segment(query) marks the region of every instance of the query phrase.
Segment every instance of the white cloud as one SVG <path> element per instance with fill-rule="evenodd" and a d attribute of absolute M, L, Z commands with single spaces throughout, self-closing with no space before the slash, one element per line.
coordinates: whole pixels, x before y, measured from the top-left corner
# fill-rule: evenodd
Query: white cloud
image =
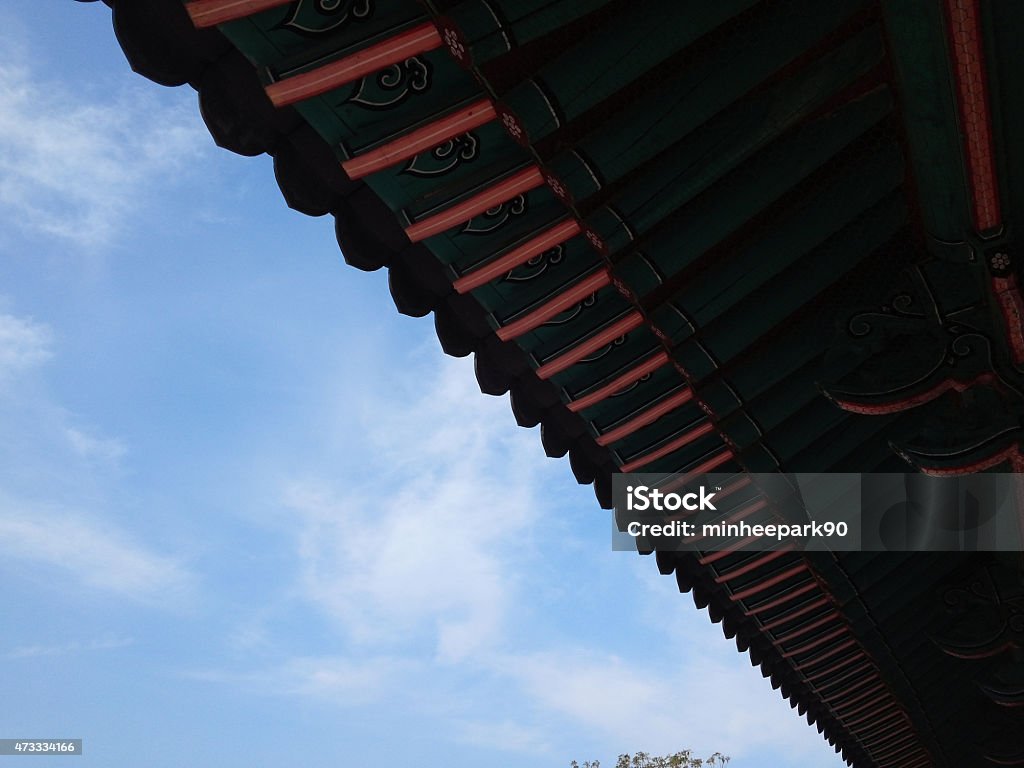
<path fill-rule="evenodd" d="M 388 657 L 376 657 L 353 659 L 342 657 L 300 657 L 290 659 L 280 671 L 280 684 L 285 692 L 305 695 L 328 696 L 336 700 L 340 698 L 350 703 L 363 702 L 388 695 L 410 664 L 401 660 Z"/>
<path fill-rule="evenodd" d="M 550 750 L 550 742 L 543 730 L 539 728 L 526 726 L 512 720 L 505 719 L 496 722 L 476 721 L 457 721 L 453 723 L 456 739 L 461 742 L 487 748 L 511 752 L 544 753 Z"/>
<path fill-rule="evenodd" d="M 345 657 L 313 659 L 301 656 L 245 678 L 280 691 L 341 702 L 376 700 L 392 702 L 409 689 L 430 701 L 430 714 L 455 742 L 512 752 L 550 755 L 565 747 L 566 734 L 604 749 L 671 753 L 687 747 L 706 755 L 719 749 L 738 758 L 761 753 L 822 758 L 828 750 L 708 620 L 682 600 L 670 579 L 657 576 L 650 561 L 639 562 L 627 620 L 641 623 L 650 640 L 638 644 L 636 627 L 624 633 L 581 626 L 572 641 L 537 633 L 536 619 L 549 620 L 564 633 L 564 618 L 549 615 L 571 605 L 573 592 L 586 593 L 588 568 L 609 568 L 599 556 L 572 549 L 572 567 L 551 563 L 572 548 L 551 545 L 549 525 L 568 510 L 553 510 L 545 495 L 571 481 L 564 463 L 542 463 L 536 433 L 513 428 L 506 399 L 480 396 L 467 361 L 444 359 L 415 377 L 417 388 L 367 399 L 354 428 L 350 402 L 346 438 L 359 463 L 341 467 L 333 480 L 302 480 L 291 484 L 284 498 L 291 513 L 283 525 L 296 536 L 297 594 L 334 623 L 348 640 Z M 564 580 L 564 591 L 539 591 L 549 567 Z M 426 716 L 405 696 L 401 704 L 412 717 Z M 402 678 L 388 674 L 403 660 Z M 592 522 L 606 531 L 604 514 Z"/>
<path fill-rule="evenodd" d="M 116 463 L 126 454 L 126 447 L 122 440 L 114 438 L 100 438 L 89 434 L 81 429 L 73 427 L 66 427 L 65 434 L 70 445 L 75 454 L 84 459 L 92 461 L 98 461 L 104 463 Z"/>
<path fill-rule="evenodd" d="M 6 496 L 0 496 L 0 550 L 5 560 L 26 565 L 34 574 L 41 565 L 61 572 L 73 583 L 139 600 L 173 604 L 191 589 L 192 578 L 183 565 L 174 559 L 154 552 L 139 544 L 118 528 L 98 522 L 85 515 L 19 503 Z"/>
<path fill-rule="evenodd" d="M 141 82 L 105 91 L 95 97 L 72 91 L 61 82 L 44 80 L 29 67 L 30 55 L 7 34 L 3 41 L 9 54 L 0 65 L 0 217 L 7 227 L 55 237 L 87 249 L 104 246 L 126 225 L 150 186 L 153 179 L 176 174 L 195 160 L 210 141 L 192 108 L 167 107 L 150 87 Z"/>
<path fill-rule="evenodd" d="M 543 543 L 534 543 L 548 524 L 544 482 L 570 483 L 564 464 L 541 472 L 536 434 L 512 427 L 506 400 L 480 396 L 466 361 L 446 359 L 416 378 L 417 390 L 366 400 L 359 426 L 351 432 L 364 465 L 332 482 L 298 481 L 289 488 L 285 501 L 299 521 L 298 552 L 301 596 L 336 622 L 353 642 L 352 658 L 326 663 L 297 662 L 291 693 L 341 698 L 381 694 L 389 678 L 379 674 L 375 655 L 382 647 L 420 665 L 424 687 L 436 694 L 446 687 L 431 675 L 447 670 L 476 692 L 463 692 L 465 708 L 448 703 L 442 715 L 454 741 L 516 752 L 543 753 L 559 740 L 558 730 L 571 729 L 622 749 L 670 753 L 687 746 L 709 754 L 719 748 L 738 757 L 764 748 L 795 755 L 814 743 L 813 735 L 778 696 L 703 616 L 684 604 L 668 579 L 637 581 L 635 613 L 650 628 L 651 650 L 642 656 L 624 657 L 636 644 L 598 635 L 572 645 L 521 635 L 515 627 L 532 620 L 530 574 L 545 567 Z M 501 690 L 508 701 L 493 711 L 492 721 L 472 710 L 488 699 L 485 691 Z M 360 481 L 362 476 L 386 479 L 373 488 Z M 542 719 L 539 725 L 522 722 L 524 712 Z M 368 668 L 364 675 L 356 662 L 365 654 Z M 587 590 L 582 575 L 574 589 Z M 685 611 L 692 621 L 679 621 Z"/>
<path fill-rule="evenodd" d="M 37 365 L 50 358 L 53 336 L 50 328 L 29 318 L 23 318 L 8 314 L 0 314 L 0 381 L 6 377 Z"/>
<path fill-rule="evenodd" d="M 506 658 L 500 666 L 538 706 L 606 736 L 626 750 L 669 754 L 685 747 L 709 754 L 717 749 L 738 758 L 768 748 L 795 756 L 815 746 L 805 723 L 788 711 L 789 707 L 756 671 L 749 669 L 745 658 L 730 650 L 726 660 L 721 647 L 703 650 L 698 644 L 674 644 L 665 637 L 652 637 L 652 651 L 637 660 L 628 660 L 591 648 L 563 648 L 556 652 L 529 653 Z M 678 648 L 676 653 L 666 653 L 666 648 Z"/>
<path fill-rule="evenodd" d="M 389 698 L 414 666 L 409 660 L 396 657 L 372 656 L 357 659 L 340 656 L 304 656 L 289 658 L 279 665 L 255 672 L 239 672 L 211 669 L 188 670 L 182 673 L 184 677 L 208 682 L 233 684 L 264 694 L 292 695 L 322 699 L 344 706 L 361 705 Z"/>
<path fill-rule="evenodd" d="M 65 643 L 48 645 L 38 644 L 16 647 L 6 654 L 7 659 L 19 659 L 58 656 L 75 653 L 115 650 L 129 646 L 134 642 L 133 638 L 108 636 L 88 641 L 72 641 Z"/>
<path fill-rule="evenodd" d="M 358 643 L 432 642 L 439 659 L 457 661 L 499 641 L 518 583 L 508 564 L 518 546 L 526 549 L 539 504 L 537 482 L 526 453 L 536 451 L 535 436 L 508 430 L 507 403 L 483 398 L 467 379 L 465 366 L 447 360 L 438 373 L 422 381 L 422 391 L 399 396 L 403 404 L 376 402 L 369 405 L 363 427 L 371 444 L 369 475 L 386 479 L 372 489 L 360 484 L 334 491 L 309 482 L 294 484 L 285 500 L 298 516 L 302 588 L 306 597 L 327 612 Z"/>
<path fill-rule="evenodd" d="M 5 573 L 19 572 L 35 580 L 41 577 L 65 590 L 72 585 L 172 607 L 189 596 L 193 578 L 180 561 L 149 549 L 112 521 L 108 506 L 116 491 L 109 482 L 109 469 L 115 468 L 127 451 L 121 439 L 99 437 L 69 422 L 80 421 L 52 398 L 44 381 L 38 386 L 5 388 L 0 403 L 0 564 Z M 51 358 L 52 334 L 48 326 L 28 318 L 0 313 L 0 381 Z"/>

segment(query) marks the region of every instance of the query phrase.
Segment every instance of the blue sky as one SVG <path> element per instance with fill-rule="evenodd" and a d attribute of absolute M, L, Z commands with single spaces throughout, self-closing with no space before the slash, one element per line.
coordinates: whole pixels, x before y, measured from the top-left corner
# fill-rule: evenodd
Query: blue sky
<path fill-rule="evenodd" d="M 619 751 L 722 750 L 743 768 L 825 768 L 842 764 L 828 746 L 648 558 L 610 550 L 610 518 L 572 478 L 567 461 L 544 458 L 537 431 L 516 428 L 506 399 L 479 394 L 469 360 L 444 357 L 430 321 L 397 315 L 383 274 L 365 274 L 343 265 L 329 219 L 308 219 L 285 208 L 266 158 L 241 158 L 216 148 L 205 131 L 191 89 L 163 89 L 132 73 L 121 56 L 103 5 L 7 0 L 0 13 L 0 351 L 0 738 L 76 737 L 85 739 L 85 756 L 38 758 L 44 766 L 337 766 L 341 765 L 566 766 L 573 757 L 612 764 Z"/>

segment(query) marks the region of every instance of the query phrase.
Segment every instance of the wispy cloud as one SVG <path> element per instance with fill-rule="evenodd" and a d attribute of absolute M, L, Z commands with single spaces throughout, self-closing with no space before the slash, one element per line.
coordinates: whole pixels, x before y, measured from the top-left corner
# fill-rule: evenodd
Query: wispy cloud
<path fill-rule="evenodd" d="M 814 746 L 813 734 L 708 621 L 680 599 L 671 581 L 657 576 L 651 563 L 640 563 L 649 577 L 631 584 L 629 619 L 645 626 L 627 638 L 613 628 L 579 628 L 571 640 L 537 631 L 536 618 L 560 609 L 544 602 L 553 595 L 560 606 L 589 590 L 588 569 L 602 558 L 573 548 L 572 583 L 549 595 L 537 589 L 552 561 L 565 557 L 572 536 L 553 540 L 550 529 L 561 512 L 551 502 L 564 497 L 553 490 L 571 481 L 564 465 L 539 463 L 536 434 L 512 428 L 506 401 L 480 396 L 466 361 L 443 359 L 423 368 L 413 389 L 365 398 L 362 418 L 348 435 L 360 464 L 331 478 L 294 481 L 285 493 L 286 529 L 295 539 L 296 595 L 339 629 L 343 658 L 287 657 L 287 642 L 274 648 L 285 660 L 245 677 L 245 683 L 289 694 L 341 702 L 401 699 L 414 718 L 426 715 L 402 693 L 414 689 L 433 702 L 429 715 L 454 742 L 523 754 L 551 756 L 568 733 L 608 749 L 673 752 L 686 746 L 709 753 L 719 748 L 737 757 L 759 753 L 798 756 Z M 592 523 L 605 529 L 608 520 L 603 515 Z M 646 630 L 650 641 L 635 640 Z M 238 682 L 238 674 L 218 678 Z"/>
<path fill-rule="evenodd" d="M 173 558 L 157 553 L 136 542 L 121 529 L 81 514 L 18 502 L 6 496 L 0 496 L 0 552 L 13 568 L 18 562 L 35 574 L 40 567 L 51 568 L 73 583 L 135 599 L 171 604 L 185 596 L 192 586 L 193 578 L 183 564 Z"/>
<path fill-rule="evenodd" d="M 192 163 L 210 142 L 192 109 L 167 107 L 141 82 L 92 96 L 71 91 L 64 83 L 46 80 L 31 68 L 29 54 L 8 32 L 1 39 L 8 54 L 0 65 L 0 200 L 0 218 L 6 227 L 56 237 L 85 249 L 106 245 L 129 221 L 154 178 L 165 178 Z"/>
<path fill-rule="evenodd" d="M 462 743 L 510 752 L 543 754 L 551 749 L 550 740 L 542 728 L 524 725 L 513 720 L 504 719 L 493 722 L 479 720 L 455 721 L 453 725 L 456 740 Z"/>
<path fill-rule="evenodd" d="M 262 694 L 276 694 L 326 699 L 336 704 L 350 706 L 388 699 L 415 666 L 410 660 L 392 656 L 368 656 L 356 659 L 342 656 L 302 656 L 288 659 L 280 664 L 257 671 L 240 672 L 221 669 L 195 669 L 183 671 L 183 676 L 191 679 L 237 685 Z"/>
<path fill-rule="evenodd" d="M 77 427 L 66 427 L 65 434 L 72 449 L 78 456 L 89 461 L 96 461 L 104 463 L 115 463 L 121 459 L 127 451 L 124 441 L 116 438 L 103 438 L 97 437 Z"/>
<path fill-rule="evenodd" d="M 380 643 L 433 646 L 439 660 L 458 660 L 498 642 L 518 585 L 508 561 L 529 545 L 531 521 L 539 514 L 540 501 L 527 453 L 537 448 L 530 435 L 509 432 L 495 416 L 499 407 L 507 425 L 506 404 L 482 398 L 466 378 L 466 367 L 448 362 L 424 379 L 420 392 L 403 393 L 401 409 L 392 402 L 368 402 L 365 429 L 374 463 L 371 475 L 382 480 L 370 488 L 354 477 L 347 487 L 333 488 L 309 482 L 294 483 L 285 497 L 299 523 L 298 551 L 303 595 L 330 615 L 356 643 Z M 428 456 L 420 451 L 425 442 L 431 447 Z"/>
<path fill-rule="evenodd" d="M 40 385 L 4 387 L 0 405 L 0 456 L 4 461 L 0 476 L 0 562 L 7 573 L 19 572 L 36 579 L 41 573 L 58 577 L 53 583 L 79 586 L 161 605 L 177 606 L 190 595 L 194 577 L 181 561 L 150 548 L 113 521 L 106 503 L 111 494 L 110 471 L 126 453 L 125 443 L 117 438 L 100 437 L 72 423 L 80 420 L 57 403 L 43 381 Z M 0 314 L 0 378 L 25 380 L 25 372 L 51 357 L 53 335 L 47 325 L 23 316 Z"/>
<path fill-rule="evenodd" d="M 4 656 L 9 659 L 23 659 L 59 656 L 77 653 L 115 650 L 132 645 L 134 641 L 131 637 L 119 637 L 108 636 L 87 641 L 81 641 L 77 640 L 58 644 L 35 644 L 16 647 Z"/>
<path fill-rule="evenodd" d="M 356 660 L 342 657 L 304 657 L 291 659 L 281 670 L 280 685 L 289 692 L 319 696 L 343 697 L 351 702 L 386 696 L 393 690 L 394 684 L 401 681 L 402 673 L 410 664 L 398 658 L 375 656 Z"/>
<path fill-rule="evenodd" d="M 0 381 L 14 374 L 35 366 L 50 358 L 53 336 L 51 329 L 46 325 L 29 318 L 0 313 Z"/>
<path fill-rule="evenodd" d="M 560 648 L 556 651 L 524 653 L 503 659 L 500 667 L 538 707 L 604 735 L 624 749 L 668 753 L 685 746 L 710 753 L 718 748 L 738 758 L 765 749 L 796 756 L 812 745 L 804 722 L 790 715 L 788 705 L 731 648 L 727 659 L 718 648 L 671 642 L 675 638 L 668 632 L 658 637 L 658 626 L 651 626 L 652 644 L 659 647 L 638 658 L 624 658 L 593 647 Z"/>

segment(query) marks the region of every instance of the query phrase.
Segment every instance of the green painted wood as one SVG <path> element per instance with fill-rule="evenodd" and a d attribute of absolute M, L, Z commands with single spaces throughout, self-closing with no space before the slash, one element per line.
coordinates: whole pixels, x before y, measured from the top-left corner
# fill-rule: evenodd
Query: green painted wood
<path fill-rule="evenodd" d="M 1024 4 L 1010 0 L 991 0 L 982 4 L 985 38 L 990 42 L 986 47 L 988 73 L 997 165 L 1000 173 L 1001 205 L 1010 240 L 1015 240 L 1024 220 L 1024 145 L 1019 138 L 1024 135 L 1024 74 L 1021 70 L 1020 57 L 1020 33 L 1024 28 Z"/>
<path fill-rule="evenodd" d="M 456 227 L 427 239 L 426 243 L 441 263 L 453 265 L 457 271 L 463 272 L 487 262 L 497 253 L 504 252 L 514 243 L 520 242 L 534 233 L 547 228 L 564 219 L 566 215 L 564 207 L 546 186 L 542 186 L 476 217 L 464 225 Z M 451 190 L 438 190 L 438 211 L 458 202 L 459 198 L 449 197 Z M 480 186 L 480 191 L 495 182 L 491 181 Z M 478 190 L 468 190 L 468 194 Z"/>
<path fill-rule="evenodd" d="M 650 453 L 665 444 L 706 423 L 708 418 L 696 402 L 677 409 L 663 416 L 656 422 L 614 443 L 612 447 L 623 464 Z"/>
<path fill-rule="evenodd" d="M 467 44 L 473 65 L 480 66 L 510 51 L 515 47 L 525 45 L 607 5 L 612 0 L 486 0 L 468 0 L 441 14 L 445 24 L 453 24 L 461 33 L 463 44 Z"/>
<path fill-rule="evenodd" d="M 757 346 L 747 351 L 741 358 L 728 361 L 728 366 L 723 375 L 699 382 L 702 396 L 727 405 L 716 412 L 725 415 L 735 410 L 725 395 L 715 396 L 715 391 L 722 390 L 729 394 L 733 402 L 744 402 L 757 418 L 766 402 L 771 416 L 771 398 L 785 400 L 794 391 L 794 382 L 804 375 L 804 388 L 810 388 L 816 396 L 818 389 L 816 382 L 820 381 L 825 370 L 824 357 L 846 320 L 843 314 L 845 307 L 839 306 L 833 310 L 821 309 L 805 310 L 768 344 Z M 831 367 L 830 374 L 835 372 L 840 375 L 860 364 L 853 355 L 843 355 Z"/>
<path fill-rule="evenodd" d="M 407 0 L 343 0 L 327 8 L 317 0 L 301 0 L 295 3 L 275 8 L 221 25 L 217 28 L 256 65 L 286 70 L 307 65 L 320 59 L 334 55 L 427 19 L 426 11 Z"/>
<path fill-rule="evenodd" d="M 877 249 L 882 248 L 907 222 L 907 208 L 901 194 L 895 193 L 870 209 L 856 221 L 834 235 L 815 252 L 814 257 L 797 265 L 764 285 L 750 304 L 748 312 L 732 312 L 702 331 L 698 336 L 702 344 L 721 360 L 728 360 L 756 341 L 757 336 L 777 326 L 795 311 L 855 268 L 860 261 Z"/>
<path fill-rule="evenodd" d="M 395 210 L 402 210 L 414 221 L 426 212 L 448 206 L 458 198 L 491 185 L 493 181 L 528 165 L 532 159 L 526 150 L 511 140 L 499 124 L 492 122 L 460 136 L 454 141 L 445 143 L 434 149 L 421 153 L 410 160 L 367 177 L 366 182 Z"/>
<path fill-rule="evenodd" d="M 678 390 L 685 385 L 677 371 L 669 364 L 651 374 L 648 379 L 639 381 L 613 396 L 585 410 L 582 414 L 593 423 L 596 432 L 603 432 L 616 427 L 645 410 L 649 405 Z M 586 390 L 573 393 L 578 397 L 587 394 Z M 603 385 L 606 381 L 597 381 L 595 387 Z"/>
<path fill-rule="evenodd" d="M 482 91 L 471 75 L 464 70 L 443 50 L 435 50 L 407 59 L 402 63 L 317 97 L 298 103 L 295 107 L 331 146 L 337 147 L 343 157 L 350 157 L 400 135 L 412 128 L 482 97 Z"/>
<path fill-rule="evenodd" d="M 599 301 L 567 323 L 542 326 L 518 338 L 516 343 L 544 362 L 558 355 L 567 347 L 575 346 L 577 340 L 585 339 L 616 321 L 632 309 L 631 305 L 610 286 L 598 291 Z"/>
<path fill-rule="evenodd" d="M 659 342 L 646 327 L 642 326 L 594 354 L 591 358 L 553 376 L 551 380 L 556 386 L 563 387 L 570 392 L 578 392 L 592 386 L 595 382 L 629 370 L 661 348 Z M 547 349 L 538 351 L 534 356 L 542 363 L 568 348 L 577 340 L 573 339 L 562 348 L 553 344 Z"/>
<path fill-rule="evenodd" d="M 756 242 L 698 272 L 680 307 L 660 306 L 653 313 L 677 340 L 697 334 L 679 355 L 700 377 L 714 374 L 720 358 L 730 372 L 708 394 L 735 410 L 746 399 L 755 416 L 781 429 L 806 410 L 817 341 L 776 355 L 778 376 L 745 378 L 737 361 L 760 359 L 753 348 L 758 329 L 791 321 L 816 291 L 824 290 L 907 220 L 899 193 L 887 199 L 889 217 L 876 216 L 865 251 L 863 230 L 851 237 L 858 213 L 901 185 L 903 163 L 891 142 L 832 180 L 822 170 L 887 119 L 893 107 L 884 87 L 808 124 L 806 120 L 884 58 L 877 29 L 867 28 L 782 79 L 773 75 L 867 5 L 867 0 L 842 0 L 810 6 L 802 0 L 782 0 L 743 16 L 732 32 L 720 29 L 756 5 L 754 1 L 657 0 L 654 11 L 621 4 L 616 13 L 602 14 L 590 37 L 541 65 L 534 79 L 512 89 L 500 102 L 522 119 L 534 141 L 615 96 L 636 95 L 630 106 L 574 145 L 579 155 L 567 153 L 548 159 L 551 169 L 565 178 L 588 223 L 611 243 L 617 272 L 641 296 L 655 290 L 785 196 L 809 194 Z M 376 146 L 483 96 L 486 91 L 443 50 L 297 106 L 342 158 Z M 474 149 L 449 168 L 451 153 L 431 151 L 368 179 L 369 186 L 404 220 L 417 220 L 459 202 L 533 159 L 494 124 L 473 131 Z M 415 3 L 390 0 L 375 5 L 381 15 L 351 20 L 313 42 L 297 43 L 267 14 L 225 27 L 252 60 L 279 74 L 315 65 L 424 18 Z M 480 265 L 565 217 L 565 209 L 548 189 L 540 188 L 425 243 L 454 276 Z M 492 0 L 498 23 L 481 1 L 469 0 L 448 10 L 469 40 L 478 65 L 505 51 L 507 41 L 520 46 L 606 4 L 600 0 Z M 524 315 L 603 262 L 579 236 L 565 246 L 560 267 L 528 265 L 514 273 L 474 292 L 497 326 Z M 616 292 L 604 288 L 594 309 L 566 313 L 518 341 L 540 363 L 562 353 L 632 308 Z M 640 362 L 661 347 L 651 332 L 643 327 L 554 378 L 567 396 L 578 396 Z M 678 371 L 668 367 L 589 410 L 596 430 L 620 423 L 683 385 Z M 694 403 L 619 442 L 617 455 L 625 460 L 649 450 L 698 418 Z M 661 460 L 657 466 L 676 469 L 722 447 L 717 437 Z M 705 46 L 692 62 L 681 54 L 712 31 L 717 47 Z M 736 435 L 752 436 L 753 422 L 737 412 Z M 659 66 L 660 86 L 647 88 L 642 79 Z M 905 22 L 913 13 L 887 8 L 888 34 L 893 13 Z M 688 67 L 674 74 L 665 63 L 687 59 Z M 812 190 L 802 185 L 816 173 L 825 185 Z M 606 207 L 589 208 L 612 185 Z M 845 235 L 858 242 L 844 250 L 835 241 Z M 781 396 L 786 385 L 800 389 L 792 401 Z M 770 463 L 772 457 L 762 450 L 750 460 Z"/>
<path fill-rule="evenodd" d="M 817 388 L 816 383 L 820 376 L 820 367 L 818 359 L 791 373 L 785 380 L 745 401 L 743 409 L 746 415 L 755 420 L 765 433 L 772 431 L 813 401 L 823 397 Z M 729 426 L 727 422 L 722 427 L 729 434 Z"/>
<path fill-rule="evenodd" d="M 356 82 L 294 106 L 342 159 L 394 137 L 420 122 L 482 96 L 480 86 L 442 49 L 417 56 Z M 327 10 L 316 8 L 316 0 L 303 0 L 296 4 L 276 8 L 219 26 L 220 31 L 254 63 L 267 81 L 306 71 L 350 53 L 427 20 L 424 10 L 408 0 L 346 0 Z"/>
<path fill-rule="evenodd" d="M 678 371 L 671 366 L 667 367 L 652 374 L 648 380 L 638 382 L 622 392 L 602 401 L 586 410 L 584 414 L 594 427 L 594 433 L 606 432 L 625 423 L 638 416 L 660 400 L 676 394 L 687 387 Z"/>
<path fill-rule="evenodd" d="M 883 417 L 877 418 L 864 418 L 845 413 L 823 399 L 814 401 L 805 409 L 789 419 L 771 434 L 768 444 L 783 466 L 799 466 L 804 472 L 860 471 L 859 467 L 844 464 L 844 459 L 864 445 L 874 442 L 885 442 L 891 429 L 892 419 Z M 814 424 L 817 428 L 812 431 L 802 428 L 801 424 Z"/>
<path fill-rule="evenodd" d="M 544 66 L 530 79 L 517 86 L 501 98 L 501 104 L 517 116 L 531 141 L 536 141 L 579 116 L 610 95 L 619 91 L 702 36 L 755 4 L 758 0 L 719 0 L 711 4 L 705 0 L 651 0 L 642 6 L 630 6 L 595 30 L 582 42 Z"/>
<path fill-rule="evenodd" d="M 671 472 L 684 471 L 688 467 L 694 466 L 718 454 L 725 449 L 724 443 L 719 435 L 713 433 L 697 440 L 692 443 L 669 454 L 643 467 L 643 472 Z M 719 472 L 728 471 L 725 466 L 714 471 Z"/>
<path fill-rule="evenodd" d="M 527 290 L 523 287 L 508 301 L 503 304 L 492 316 L 498 325 L 506 325 L 522 318 L 541 307 L 549 301 L 555 299 L 565 291 L 572 288 L 575 284 L 594 275 L 600 268 L 591 261 L 588 269 L 583 274 L 575 275 L 567 273 L 560 275 L 558 280 L 552 279 L 545 281 L 544 290 L 536 290 L 543 286 L 536 286 L 534 290 Z M 604 288 L 586 297 L 575 305 L 553 317 L 543 325 L 549 326 L 564 325 L 584 311 L 588 311 L 595 302 L 602 300 L 608 288 Z"/>
<path fill-rule="evenodd" d="M 958 128 L 957 109 L 951 76 L 947 37 L 942 4 L 931 0 L 883 0 L 882 5 L 885 24 L 890 43 L 889 49 L 897 84 L 901 115 L 908 140 L 917 196 L 925 229 L 935 240 L 949 242 L 962 241 L 970 228 L 970 211 Z M 937 242 L 931 244 L 937 255 L 957 256 Z"/>
<path fill-rule="evenodd" d="M 653 218 L 662 225 L 644 241 L 644 258 L 635 253 L 627 253 L 615 269 L 616 274 L 626 281 L 637 295 L 643 296 L 661 283 L 659 274 L 673 274 L 687 267 L 701 255 L 795 186 L 886 117 L 892 106 L 891 96 L 887 89 L 881 88 L 779 139 L 672 217 L 664 216 L 665 205 L 653 200 L 649 211 L 635 222 L 640 232 Z M 619 218 L 603 208 L 586 220 L 615 249 L 628 245 L 630 234 L 623 231 Z"/>
<path fill-rule="evenodd" d="M 487 309 L 504 321 L 532 306 L 536 306 L 562 289 L 579 281 L 586 274 L 592 271 L 598 262 L 594 251 L 580 235 L 541 254 L 506 275 L 473 291 L 474 297 Z M 531 232 L 526 239 L 533 237 L 535 233 Z"/>
<path fill-rule="evenodd" d="M 719 174 L 732 167 L 747 154 L 817 108 L 835 92 L 878 64 L 885 54 L 879 29 L 874 26 L 790 77 L 744 100 L 743 96 L 801 54 L 867 4 L 862 0 L 846 0 L 817 4 L 809 10 L 804 0 L 791 0 L 770 9 L 772 13 L 755 29 L 743 29 L 691 66 L 685 67 L 622 111 L 603 122 L 597 130 L 574 143 L 572 148 L 546 162 L 546 166 L 568 188 L 573 198 L 580 201 L 654 159 L 661 166 L 693 168 L 695 174 L 711 178 L 714 172 L 692 167 L 707 152 Z M 701 145 L 700 149 L 676 152 L 677 157 L 659 157 L 667 148 L 680 143 Z M 699 137 L 689 135 L 727 108 L 727 112 L 707 125 Z"/>
<path fill-rule="evenodd" d="M 747 302 L 757 293 L 765 294 L 764 285 L 805 258 L 825 241 L 860 217 L 863 213 L 896 190 L 904 182 L 903 155 L 899 145 L 892 141 L 861 163 L 857 163 L 815 192 L 806 205 L 775 222 L 757 243 L 738 254 L 724 256 L 688 282 L 672 300 L 699 327 L 703 327 Z"/>

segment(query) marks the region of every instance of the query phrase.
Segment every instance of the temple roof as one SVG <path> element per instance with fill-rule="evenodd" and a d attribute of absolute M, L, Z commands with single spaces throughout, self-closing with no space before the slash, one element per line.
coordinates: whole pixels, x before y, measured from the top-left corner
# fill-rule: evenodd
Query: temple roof
<path fill-rule="evenodd" d="M 744 477 L 751 472 L 905 471 L 909 466 L 938 475 L 994 468 L 1020 469 L 1019 433 L 1024 407 L 1024 305 L 1018 287 L 1014 227 L 1022 201 L 1024 149 L 1008 137 L 1024 135 L 1024 71 L 1014 57 L 1024 9 L 1013 0 L 831 0 L 650 0 L 641 5 L 623 0 L 191 0 L 109 0 L 119 41 L 134 70 L 163 85 L 192 85 L 215 142 L 242 155 L 269 153 L 287 205 L 311 216 L 333 215 L 343 259 L 361 270 L 387 269 L 395 306 L 409 316 L 433 316 L 441 346 L 450 355 L 472 355 L 482 392 L 508 396 L 516 423 L 539 429 L 547 456 L 568 456 L 573 474 L 609 508 L 613 472 L 729 473 L 741 514 L 756 514 L 765 501 Z M 721 553 L 657 553 L 658 568 L 675 579 L 852 766 L 1024 765 L 1021 668 L 1004 662 L 1020 646 L 1021 564 L 981 555 Z M 971 640 L 995 629 L 1017 634 L 1011 643 Z"/>

